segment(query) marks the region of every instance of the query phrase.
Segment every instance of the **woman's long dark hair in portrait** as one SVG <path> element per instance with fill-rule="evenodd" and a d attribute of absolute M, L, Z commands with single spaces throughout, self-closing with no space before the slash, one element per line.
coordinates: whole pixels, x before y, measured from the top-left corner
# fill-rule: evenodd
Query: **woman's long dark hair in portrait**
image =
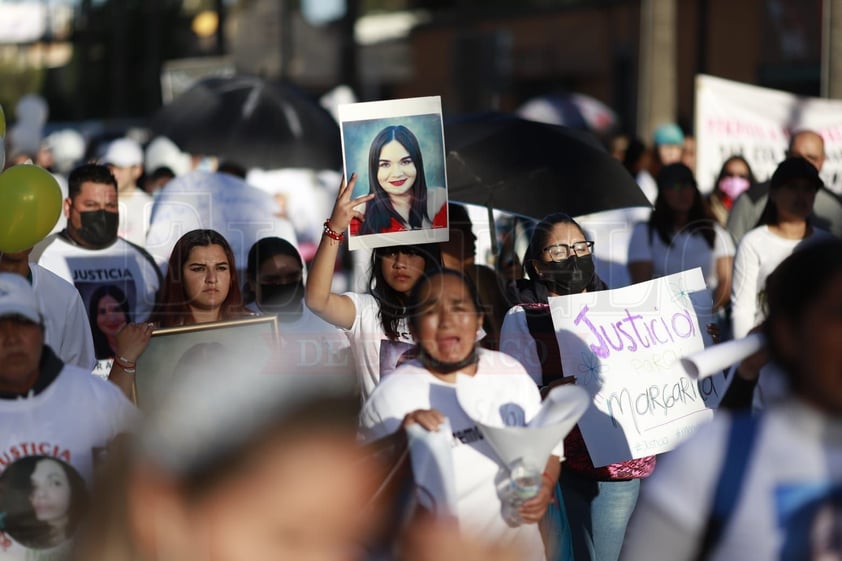
<path fill-rule="evenodd" d="M 412 202 L 408 225 L 410 229 L 418 229 L 423 227 L 424 221 L 430 222 L 427 205 L 427 187 L 424 170 L 423 159 L 418 140 L 409 129 L 401 125 L 385 127 L 372 141 L 369 153 L 368 166 L 370 193 L 375 193 L 375 198 L 366 205 L 365 219 L 361 226 L 359 235 L 381 233 L 389 228 L 392 218 L 401 224 L 405 221 L 393 208 L 389 195 L 378 183 L 378 173 L 381 151 L 388 142 L 396 141 L 406 149 L 416 168 L 417 174 L 412 189 Z"/>

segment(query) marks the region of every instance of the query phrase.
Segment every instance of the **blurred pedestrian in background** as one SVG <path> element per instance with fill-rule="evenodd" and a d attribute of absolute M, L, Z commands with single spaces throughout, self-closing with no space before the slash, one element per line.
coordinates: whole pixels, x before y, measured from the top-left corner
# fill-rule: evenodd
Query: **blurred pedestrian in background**
<path fill-rule="evenodd" d="M 737 198 L 728 217 L 727 228 L 738 242 L 748 232 L 757 226 L 765 208 L 771 189 L 771 182 L 767 181 L 756 185 Z M 842 199 L 823 186 L 817 192 L 811 220 L 814 225 L 830 232 L 838 237 L 842 237 Z M 792 135 L 787 152 L 787 158 L 800 157 L 811 163 L 820 173 L 823 169 L 826 158 L 824 139 L 815 131 L 803 130 Z"/>
<path fill-rule="evenodd" d="M 727 223 L 730 212 L 736 200 L 745 192 L 753 188 L 757 183 L 756 179 L 747 160 L 740 155 L 730 157 L 723 163 L 712 190 L 707 197 L 708 206 L 719 224 L 724 227 Z"/>
<path fill-rule="evenodd" d="M 249 252 L 247 268 L 246 289 L 244 293 L 244 301 L 248 310 L 260 315 L 274 315 L 278 321 L 281 362 L 296 372 L 330 373 L 338 370 L 350 376 L 354 369 L 349 340 L 341 330 L 318 317 L 305 304 L 304 263 L 297 249 L 287 241 L 279 238 L 263 238 L 253 245 Z"/>
<path fill-rule="evenodd" d="M 150 223 L 152 208 L 152 196 L 138 186 L 144 170 L 143 163 L 143 151 L 138 142 L 129 138 L 120 138 L 111 142 L 108 146 L 102 160 L 117 180 L 120 221 L 118 228 L 118 235 L 135 244 L 145 248 L 146 238 Z"/>
<path fill-rule="evenodd" d="M 817 192 L 823 185 L 816 168 L 804 158 L 789 158 L 780 164 L 773 175 L 769 185 L 769 197 L 757 227 L 746 234 L 739 243 L 734 261 L 732 288 L 733 334 L 735 338 L 743 337 L 755 326 L 761 323 L 764 317 L 762 301 L 766 277 L 791 253 L 806 243 L 827 237 L 831 234 L 814 226 L 810 219 Z"/>
<path fill-rule="evenodd" d="M 759 560 L 829 559 L 839 557 L 838 529 L 816 514 L 823 509 L 834 515 L 842 482 L 842 380 L 839 375 L 842 356 L 842 241 L 827 239 L 788 256 L 765 281 L 767 315 L 762 330 L 768 341 L 763 351 L 743 361 L 761 364 L 769 357 L 783 367 L 791 389 L 790 398 L 767 407 L 759 417 L 721 413 L 683 445 L 666 456 L 645 490 L 630 527 L 622 558 L 630 560 Z"/>
<path fill-rule="evenodd" d="M 113 456 L 92 499 L 96 507 L 93 518 L 83 533 L 74 559 L 89 561 L 157 561 L 163 559 L 183 561 L 251 561 L 259 559 L 292 559 L 309 561 L 361 560 L 380 519 L 371 501 L 384 476 L 379 465 L 356 441 L 356 412 L 359 405 L 353 394 L 353 377 L 348 374 L 304 375 L 292 371 L 271 377 L 248 368 L 249 358 L 237 355 L 236 349 L 220 352 L 217 347 L 186 366 L 173 381 L 173 386 L 152 409 L 137 438 Z"/>
<path fill-rule="evenodd" d="M 692 172 L 688 167 L 680 162 L 663 167 L 658 177 L 658 196 L 648 222 L 636 224 L 629 244 L 628 267 L 632 283 L 638 283 L 700 267 L 707 285 L 712 293 L 714 311 L 724 309 L 730 301 L 732 264 L 735 250 L 730 236 L 715 220 L 707 209 Z"/>

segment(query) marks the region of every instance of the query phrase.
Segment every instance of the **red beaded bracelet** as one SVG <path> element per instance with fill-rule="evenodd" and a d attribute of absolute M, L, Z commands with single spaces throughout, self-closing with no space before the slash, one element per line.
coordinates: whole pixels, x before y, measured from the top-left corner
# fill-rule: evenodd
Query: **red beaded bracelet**
<path fill-rule="evenodd" d="M 340 241 L 344 240 L 344 233 L 337 232 L 331 228 L 330 224 L 330 220 L 329 218 L 325 220 L 324 225 L 323 234 L 336 241 Z"/>

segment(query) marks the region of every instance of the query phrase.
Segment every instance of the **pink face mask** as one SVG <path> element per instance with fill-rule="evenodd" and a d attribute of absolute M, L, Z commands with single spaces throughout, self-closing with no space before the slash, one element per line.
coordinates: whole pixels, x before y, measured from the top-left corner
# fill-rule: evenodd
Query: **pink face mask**
<path fill-rule="evenodd" d="M 736 176 L 730 176 L 722 179 L 718 185 L 720 190 L 733 200 L 736 198 L 750 187 L 750 183 L 747 178 Z"/>

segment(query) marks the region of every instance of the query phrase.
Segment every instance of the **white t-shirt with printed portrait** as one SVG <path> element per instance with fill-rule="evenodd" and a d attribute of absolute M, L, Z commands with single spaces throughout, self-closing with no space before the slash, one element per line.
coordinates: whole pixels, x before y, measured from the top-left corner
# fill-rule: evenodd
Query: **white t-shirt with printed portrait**
<path fill-rule="evenodd" d="M 89 297 L 96 288 L 106 285 L 114 285 L 121 289 L 128 299 L 132 322 L 142 322 L 148 318 L 154 307 L 161 280 L 160 273 L 151 256 L 141 248 L 118 237 L 110 246 L 100 249 L 88 249 L 70 242 L 60 234 L 46 239 L 36 247 L 38 254 L 38 264 L 74 285 L 87 306 Z"/>
<path fill-rule="evenodd" d="M 128 322 L 142 322 L 148 319 L 154 307 L 161 280 L 159 269 L 150 256 L 144 249 L 118 237 L 110 246 L 98 250 L 84 248 L 71 242 L 62 234 L 50 236 L 36 246 L 31 257 L 36 258 L 39 265 L 74 285 L 81 297 L 87 317 L 91 307 L 91 298 L 102 288 L 108 286 L 117 288 L 125 296 L 129 312 Z M 111 357 L 100 356 L 93 373 L 104 378 L 111 369 Z"/>
<path fill-rule="evenodd" d="M 513 529 L 507 525 L 502 515 L 502 505 L 496 489 L 495 479 L 503 468 L 501 463 L 474 423 L 458 403 L 456 385 L 443 381 L 429 373 L 416 359 L 402 365 L 391 375 L 383 380 L 365 404 L 361 416 L 362 433 L 370 440 L 381 438 L 399 430 L 406 414 L 419 409 L 436 409 L 448 418 L 453 434 L 454 481 L 457 499 L 456 506 L 460 529 L 481 538 L 508 542 L 517 541 L 524 550 L 524 559 L 537 561 L 545 559 L 544 547 L 537 524 L 525 524 Z M 536 385 L 517 362 L 499 352 L 478 348 L 479 362 L 475 379 L 485 384 L 496 384 L 500 389 L 495 395 L 505 395 L 509 401 L 522 409 L 525 423 L 534 417 L 540 407 L 541 399 Z M 555 453 L 562 454 L 560 447 Z"/>
<path fill-rule="evenodd" d="M 350 292 L 343 294 L 352 300 L 356 309 L 356 316 L 353 324 L 345 333 L 349 339 L 363 402 L 367 400 L 381 380 L 393 372 L 399 363 L 406 359 L 404 354 L 415 346 L 415 341 L 410 332 L 407 320 L 403 318 L 398 325 L 398 337 L 395 341 L 388 338 L 383 328 L 379 314 L 380 308 L 377 301 L 372 295 Z"/>
<path fill-rule="evenodd" d="M 38 508 L 29 498 L 29 487 L 36 484 L 36 473 L 32 468 L 43 467 L 48 482 L 53 480 L 63 465 L 64 474 L 59 481 L 69 503 L 60 507 L 66 512 L 77 504 L 79 489 L 74 489 L 73 481 L 79 481 L 89 492 L 96 462 L 111 440 L 120 433 L 131 430 L 138 419 L 138 412 L 115 385 L 90 375 L 89 371 L 66 364 L 53 382 L 39 393 L 25 398 L 0 399 L 0 487 L 4 494 L 0 502 L 17 499 L 13 504 L 26 510 L 31 509 L 39 521 Z M 54 559 L 66 552 L 71 535 L 59 537 L 60 544 L 48 544 L 40 534 L 29 532 L 20 535 L 21 527 L 6 512 L 4 525 L 0 530 L 0 560 Z M 58 505 L 48 502 L 47 508 L 59 509 Z M 28 548 L 21 543 L 28 539 Z"/>

